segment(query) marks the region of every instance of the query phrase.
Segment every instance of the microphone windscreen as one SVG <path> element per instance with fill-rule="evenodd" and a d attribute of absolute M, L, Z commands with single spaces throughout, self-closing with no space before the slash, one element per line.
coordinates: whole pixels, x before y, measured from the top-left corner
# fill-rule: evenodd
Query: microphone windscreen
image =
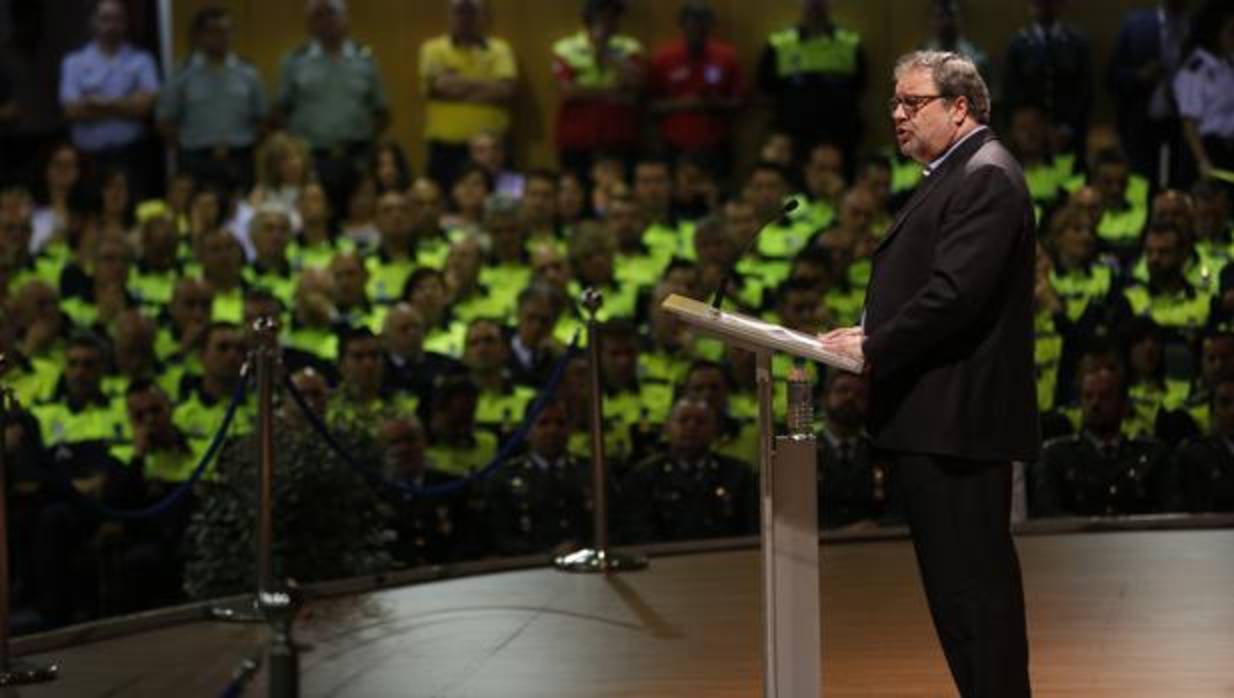
<path fill-rule="evenodd" d="M 787 201 L 783 206 L 782 211 L 783 214 L 788 214 L 792 212 L 798 208 L 799 202 L 797 198 L 792 198 Z"/>

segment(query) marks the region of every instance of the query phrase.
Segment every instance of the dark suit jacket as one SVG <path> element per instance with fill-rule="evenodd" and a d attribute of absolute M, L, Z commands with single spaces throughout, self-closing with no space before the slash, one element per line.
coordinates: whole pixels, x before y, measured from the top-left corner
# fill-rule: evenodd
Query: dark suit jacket
<path fill-rule="evenodd" d="M 873 255 L 873 269 L 867 292 L 864 353 L 871 368 L 869 430 L 879 448 L 980 460 L 1035 460 L 1040 442 L 1034 383 L 1034 339 L 1033 306 L 1035 247 L 1033 210 L 1020 166 L 988 129 L 970 136 L 925 180 L 899 214 Z"/>

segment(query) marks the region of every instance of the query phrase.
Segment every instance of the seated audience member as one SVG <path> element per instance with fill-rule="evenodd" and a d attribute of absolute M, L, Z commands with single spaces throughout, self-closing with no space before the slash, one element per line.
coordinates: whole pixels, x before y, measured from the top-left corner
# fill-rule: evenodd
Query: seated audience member
<path fill-rule="evenodd" d="M 450 238 L 442 223 L 444 215 L 444 199 L 441 188 L 432 180 L 427 178 L 416 178 L 409 191 L 412 204 L 413 219 L 412 226 L 417 264 L 440 270 L 444 265 L 450 242 Z"/>
<path fill-rule="evenodd" d="M 1064 174 L 1059 171 L 1050 150 L 1050 131 L 1046 114 L 1038 105 L 1024 104 L 1017 107 L 1012 114 L 1009 138 L 1009 146 L 1022 165 L 1031 197 L 1037 206 L 1051 206 L 1063 192 Z"/>
<path fill-rule="evenodd" d="M 673 217 L 680 221 L 692 222 L 709 214 L 714 210 L 720 198 L 720 185 L 716 168 L 709 159 L 701 155 L 682 154 L 674 162 L 674 172 L 673 195 L 671 212 Z M 689 254 L 688 245 L 684 251 Z"/>
<path fill-rule="evenodd" d="M 363 327 L 371 329 L 378 326 L 378 310 L 370 300 L 367 291 L 369 275 L 360 254 L 354 252 L 337 254 L 332 260 L 329 267 L 332 294 L 333 310 L 332 322 L 338 331 Z"/>
<path fill-rule="evenodd" d="M 376 180 L 379 194 L 383 194 L 390 191 L 405 192 L 411 184 L 412 174 L 402 147 L 397 142 L 390 140 L 385 140 L 375 146 L 371 159 L 371 170 Z"/>
<path fill-rule="evenodd" d="M 151 506 L 164 500 L 176 486 L 188 480 L 198 464 L 186 435 L 173 423 L 171 399 L 157 384 L 143 379 L 130 383 L 125 400 L 126 410 L 132 436 L 131 441 L 111 447 L 111 456 L 127 467 L 142 506 Z M 191 492 L 169 509 L 150 519 L 126 524 L 125 532 L 131 544 L 122 556 L 122 568 L 126 573 L 125 583 L 120 587 L 124 607 L 130 610 L 155 607 L 176 602 L 181 597 L 182 539 L 195 507 L 195 496 Z"/>
<path fill-rule="evenodd" d="M 417 396 L 399 392 L 393 389 L 385 379 L 385 357 L 381 339 L 366 328 L 361 327 L 343 333 L 340 340 L 338 368 L 341 380 L 330 400 L 327 413 L 330 421 L 348 423 L 370 433 L 375 430 L 380 419 L 403 413 L 413 413 L 418 403 Z"/>
<path fill-rule="evenodd" d="M 510 351 L 500 323 L 494 319 L 479 318 L 468 324 L 463 360 L 478 391 L 475 418 L 476 426 L 493 432 L 503 441 L 511 435 L 516 427 L 518 418 L 535 397 L 535 391 L 531 388 L 513 383 L 507 367 Z"/>
<path fill-rule="evenodd" d="M 807 245 L 814 232 L 807 220 L 790 218 L 785 220 L 781 214 L 792 186 L 788 169 L 775 163 L 763 161 L 756 164 L 749 175 L 745 187 L 746 196 L 754 206 L 755 222 L 754 227 L 765 225 L 758 237 L 756 248 L 759 257 L 768 261 L 781 261 L 789 259 Z M 782 279 L 767 275 L 772 265 L 764 263 L 769 269 L 764 275 L 769 283 L 773 285 Z M 786 271 L 786 262 L 782 271 Z M 742 241 L 748 238 L 739 237 Z"/>
<path fill-rule="evenodd" d="M 1030 511 L 1033 516 L 1091 516 L 1141 514 L 1177 510 L 1178 504 L 1174 469 L 1166 445 L 1150 437 L 1128 438 L 1122 434 L 1122 422 L 1131 412 L 1126 385 L 1120 371 L 1102 368 L 1086 372 L 1082 378 L 1081 398 L 1083 407 L 1082 427 L 1079 434 L 1054 439 L 1046 443 L 1040 460 L 1030 471 Z"/>
<path fill-rule="evenodd" d="M 663 450 L 637 464 L 622 480 L 621 495 L 624 539 L 631 543 L 662 542 L 748 535 L 757 531 L 756 516 L 757 486 L 750 465 L 713 452 L 718 429 L 718 418 L 707 403 L 686 398 L 678 401 L 673 407 L 665 427 L 667 443 Z"/>
<path fill-rule="evenodd" d="M 310 267 L 323 268 L 327 266 L 334 255 L 341 251 L 349 251 L 353 244 L 350 240 L 340 238 L 337 229 L 333 226 L 331 209 L 325 191 L 319 183 L 313 182 L 306 185 L 300 194 L 297 211 L 300 221 L 300 227 L 297 231 L 295 240 L 291 247 L 290 255 L 293 266 L 297 271 Z"/>
<path fill-rule="evenodd" d="M 379 242 L 380 234 L 375 224 L 376 209 L 379 190 L 376 176 L 368 171 L 351 172 L 341 182 L 345 187 L 345 204 L 342 210 L 344 215 L 340 223 L 341 238 L 351 241 L 356 247 L 363 249 L 371 248 Z"/>
<path fill-rule="evenodd" d="M 871 526 L 879 524 L 892 514 L 890 493 L 891 481 L 888 465 L 879 458 L 868 435 L 864 431 L 867 403 L 867 385 L 862 376 L 834 370 L 827 376 L 821 400 L 824 416 L 818 447 L 818 515 L 820 528 L 830 528 L 844 526 Z"/>
<path fill-rule="evenodd" d="M 1234 451 L 1230 448 L 1234 440 L 1234 378 L 1224 375 L 1209 393 L 1211 419 L 1210 429 L 1206 435 L 1183 444 L 1176 453 L 1184 505 L 1190 512 L 1234 512 Z"/>
<path fill-rule="evenodd" d="M 529 247 L 543 243 L 554 243 L 562 236 L 558 221 L 558 202 L 562 193 L 559 187 L 559 179 L 565 179 L 551 170 L 537 169 L 527 172 L 520 200 L 521 204 L 520 214 L 527 237 Z M 567 202 L 581 207 L 583 203 L 582 191 L 580 182 L 577 192 L 578 198 L 567 198 Z M 577 222 L 581 217 L 582 212 L 571 209 L 569 222 Z"/>
<path fill-rule="evenodd" d="M 284 337 L 285 347 L 310 356 L 319 369 L 323 364 L 333 365 L 338 357 L 338 341 L 335 322 L 336 315 L 334 282 L 327 269 L 309 268 L 300 272 L 291 309 L 291 319 Z"/>
<path fill-rule="evenodd" d="M 840 205 L 841 198 L 848 187 L 844 174 L 845 166 L 843 150 L 834 144 L 823 142 L 815 145 L 810 149 L 802 169 L 805 187 L 803 204 L 805 209 L 799 216 L 806 220 L 814 230 L 826 229 L 832 225 Z"/>
<path fill-rule="evenodd" d="M 479 397 L 479 389 L 468 375 L 444 375 L 433 387 L 430 398 L 420 406 L 420 412 L 427 427 L 429 459 L 436 467 L 449 474 L 462 476 L 474 473 L 487 466 L 497 453 L 498 439 L 492 432 L 476 428 L 476 410 Z"/>
<path fill-rule="evenodd" d="M 643 209 L 634 198 L 625 194 L 614 194 L 610 199 L 603 223 L 610 237 L 616 244 L 616 254 L 614 260 L 614 274 L 618 282 L 635 293 L 652 286 L 661 278 L 666 266 L 675 253 L 677 244 L 675 238 L 669 247 L 652 245 L 649 234 L 653 226 L 648 226 L 648 220 Z"/>
<path fill-rule="evenodd" d="M 404 289 L 403 299 L 418 310 L 424 319 L 426 330 L 424 345 L 425 349 L 456 358 L 461 357 L 465 338 L 466 327 L 464 323 L 454 318 L 449 305 L 448 291 L 444 275 L 435 269 L 427 267 L 422 267 L 415 270 L 410 276 Z"/>
<path fill-rule="evenodd" d="M 665 279 L 655 286 L 650 299 L 646 329 L 643 334 L 646 344 L 639 358 L 642 378 L 677 386 L 684 379 L 697 350 L 696 339 L 688 326 L 676 316 L 661 307 L 664 300 L 673 294 L 688 296 L 692 295 L 687 287 L 677 282 Z"/>
<path fill-rule="evenodd" d="M 426 323 L 420 311 L 404 301 L 392 306 L 384 318 L 381 336 L 385 350 L 386 359 L 385 382 L 397 390 L 417 396 L 421 402 L 426 401 L 434 385 L 441 376 L 466 372 L 463 365 L 449 356 L 424 349 Z"/>
<path fill-rule="evenodd" d="M 180 235 L 170 210 L 165 207 L 151 213 L 139 225 L 138 239 L 140 252 L 128 281 L 128 291 L 143 308 L 156 313 L 170 302 L 178 279 L 183 276 L 183 269 L 178 258 Z"/>
<path fill-rule="evenodd" d="M 229 232 L 220 229 L 206 235 L 200 245 L 198 254 L 201 265 L 201 278 L 210 285 L 213 295 L 211 319 L 216 321 L 238 323 L 243 319 L 243 293 L 246 285 L 244 279 L 245 259 L 242 245 Z"/>
<path fill-rule="evenodd" d="M 1180 409 L 1186 400 L 1191 383 L 1190 378 L 1170 375 L 1165 355 L 1167 344 L 1159 327 L 1150 318 L 1135 318 L 1123 325 L 1117 335 L 1117 340 L 1127 354 L 1129 396 L 1132 411 L 1129 422 L 1150 427 L 1156 436 L 1170 445 L 1177 444 L 1180 439 L 1198 431 L 1193 418 Z"/>
<path fill-rule="evenodd" d="M 1165 221 L 1151 223 L 1144 235 L 1143 248 L 1149 276 L 1147 283 L 1134 283 L 1123 289 L 1123 295 L 1133 315 L 1151 317 L 1157 324 L 1174 332 L 1185 340 L 1194 339 L 1197 333 L 1209 322 L 1211 296 L 1195 289 L 1185 276 L 1185 267 L 1193 252 L 1193 243 L 1189 236 L 1175 225 Z"/>
<path fill-rule="evenodd" d="M 255 252 L 255 259 L 244 271 L 245 283 L 247 287 L 259 286 L 269 291 L 284 304 L 291 305 L 294 296 L 296 280 L 295 271 L 288 253 L 292 231 L 292 222 L 287 209 L 272 205 L 259 208 L 250 220 L 249 233 Z"/>
<path fill-rule="evenodd" d="M 484 481 L 473 505 L 485 534 L 484 548 L 494 554 L 508 556 L 542 553 L 565 554 L 591 540 L 590 524 L 591 496 L 589 463 L 567 451 L 570 432 L 565 403 L 554 400 L 546 403 L 528 433 L 526 454 L 508 462 L 493 476 Z"/>
<path fill-rule="evenodd" d="M 43 177 L 33 184 L 35 196 L 35 206 L 31 213 L 31 227 L 30 252 L 38 254 L 55 243 L 63 243 L 66 238 L 71 216 L 70 198 L 82 181 L 82 156 L 72 144 L 63 142 L 53 145 L 47 153 L 42 169 Z"/>
<path fill-rule="evenodd" d="M 524 195 L 526 176 L 508 167 L 506 148 L 501 136 L 491 131 L 482 131 L 470 137 L 467 142 L 469 160 L 487 171 L 492 182 L 494 194 L 519 199 Z"/>
<path fill-rule="evenodd" d="M 106 445 L 127 438 L 127 424 L 122 409 L 103 392 L 103 381 L 107 364 L 107 351 L 101 340 L 93 334 L 79 333 L 70 337 L 65 348 L 63 370 L 54 390 L 45 402 L 32 406 L 31 411 L 40 424 L 42 442 L 50 449 L 59 445 L 91 441 Z"/>
<path fill-rule="evenodd" d="M 633 186 L 630 191 L 634 202 L 641 213 L 639 217 L 644 227 L 640 232 L 644 243 L 659 257 L 666 259 L 689 254 L 694 227 L 687 222 L 678 220 L 673 214 L 674 184 L 672 167 L 668 161 L 644 158 L 634 166 Z M 610 218 L 614 212 L 612 208 L 616 202 L 610 200 L 610 207 L 605 216 Z"/>
<path fill-rule="evenodd" d="M 473 163 L 461 168 L 450 189 L 450 198 L 453 209 L 443 217 L 442 226 L 453 236 L 482 229 L 485 202 L 493 191 L 493 182 L 487 170 Z"/>
<path fill-rule="evenodd" d="M 490 196 L 485 205 L 484 228 L 491 243 L 488 258 L 479 274 L 479 280 L 498 301 L 507 301 L 499 304 L 498 311 L 502 316 L 514 309 L 513 302 L 519 291 L 531 281 L 531 272 L 529 262 L 528 227 L 520 211 L 520 206 L 517 200 L 501 195 Z"/>
<path fill-rule="evenodd" d="M 200 459 L 221 425 L 239 383 L 245 379 L 242 373 L 246 351 L 245 333 L 237 324 L 213 321 L 203 331 L 201 357 L 202 372 L 200 376 L 188 375 L 183 379 L 173 417 L 174 423 L 187 437 L 195 459 Z M 228 436 L 238 436 L 251 431 L 256 415 L 256 400 L 250 390 L 238 409 Z"/>
<path fill-rule="evenodd" d="M 374 254 L 368 255 L 367 263 L 368 277 L 367 292 L 372 301 L 379 304 L 389 304 L 397 299 L 406 282 L 407 278 L 416 267 L 415 253 L 413 247 L 412 215 L 410 200 L 402 190 L 392 190 L 379 195 L 374 223 L 380 236 Z"/>
<path fill-rule="evenodd" d="M 298 198 L 313 178 L 311 158 L 307 142 L 286 132 L 276 132 L 269 135 L 257 148 L 256 161 L 256 184 L 248 199 L 249 205 L 256 209 L 267 203 L 277 203 L 293 210 L 297 207 Z"/>
<path fill-rule="evenodd" d="M 557 176 L 557 191 L 554 206 L 557 230 L 562 234 L 567 235 L 573 232 L 582 221 L 589 217 L 589 198 L 587 188 L 581 176 L 573 172 L 566 171 Z M 527 193 L 523 197 L 526 202 Z M 536 229 L 533 228 L 533 237 Z"/>
<path fill-rule="evenodd" d="M 443 275 L 445 281 L 447 297 L 453 313 L 460 321 L 467 322 L 482 317 L 498 318 L 504 321 L 512 315 L 515 292 L 509 288 L 495 291 L 480 280 L 485 254 L 483 239 L 477 236 L 466 236 L 451 244 L 447 257 Z"/>
<path fill-rule="evenodd" d="M 1097 235 L 1103 250 L 1110 252 L 1125 261 L 1133 255 L 1141 233 L 1148 219 L 1147 201 L 1140 201 L 1130 196 L 1129 189 L 1131 174 L 1131 164 L 1120 150 L 1108 149 L 1097 153 L 1091 168 L 1090 182 L 1101 195 L 1102 213 L 1097 225 Z"/>
<path fill-rule="evenodd" d="M 458 559 L 461 542 L 468 529 L 468 514 L 462 503 L 466 500 L 461 491 L 456 493 L 414 495 L 409 492 L 384 488 L 389 528 L 396 534 L 390 549 L 397 563 L 409 567 L 439 564 Z M 385 476 L 401 486 L 414 490 L 456 485 L 459 479 L 436 468 L 426 452 L 427 441 L 424 429 L 418 418 L 411 415 L 397 415 L 385 420 L 377 427 L 377 441 L 383 455 Z"/>
<path fill-rule="evenodd" d="M 1181 406 L 1194 421 L 1200 433 L 1209 433 L 1211 424 L 1211 415 L 1209 411 L 1212 400 L 1212 393 L 1216 386 L 1223 380 L 1234 377 L 1234 335 L 1228 329 L 1217 328 L 1208 332 L 1200 341 L 1200 365 L 1189 394 Z"/>
<path fill-rule="evenodd" d="M 92 328 L 101 334 L 106 334 L 107 328 L 126 310 L 137 307 L 137 300 L 127 291 L 131 268 L 131 249 L 123 237 L 115 234 L 110 234 L 98 240 L 93 250 L 91 272 L 71 279 L 67 277 L 68 268 L 62 277 L 61 290 L 62 294 L 61 307 L 77 326 Z"/>
<path fill-rule="evenodd" d="M 156 382 L 165 390 L 173 391 L 185 369 L 182 365 L 165 368 L 159 361 L 155 351 L 155 339 L 159 330 L 155 320 L 132 308 L 118 317 L 112 328 L 112 348 L 113 352 L 112 371 L 103 381 L 104 392 L 112 399 L 123 398 L 131 384 L 139 382 Z"/>
<path fill-rule="evenodd" d="M 754 467 L 758 466 L 760 437 L 757 422 L 753 417 L 746 415 L 739 416 L 734 413 L 730 398 L 736 387 L 731 375 L 721 363 L 700 359 L 692 363 L 681 385 L 680 396 L 706 402 L 719 418 L 719 428 L 713 448 L 715 452 L 735 459 Z"/>
<path fill-rule="evenodd" d="M 582 225 L 569 243 L 569 267 L 576 274 L 569 293 L 571 298 L 578 298 L 582 290 L 590 287 L 599 290 L 603 297 L 603 304 L 596 315 L 600 321 L 616 318 L 630 318 L 634 317 L 637 298 L 637 288 L 618 279 L 615 271 L 616 243 L 605 229 L 597 225 Z"/>
<path fill-rule="evenodd" d="M 515 326 L 509 340 L 509 360 L 507 364 L 512 380 L 519 384 L 539 389 L 548 379 L 555 360 L 564 347 L 554 339 L 553 330 L 557 323 L 563 301 L 560 292 L 545 283 L 536 282 L 528 285 L 518 294 Z"/>
<path fill-rule="evenodd" d="M 632 452 L 623 454 L 626 466 L 640 457 L 642 451 L 655 439 L 655 426 L 663 423 L 668 415 L 672 400 L 672 385 L 662 381 L 643 379 L 639 372 L 642 340 L 635 326 L 629 321 L 615 320 L 604 323 L 597 331 L 601 361 L 601 380 L 605 394 L 603 413 L 607 428 L 630 434 Z"/>
<path fill-rule="evenodd" d="M 727 276 L 725 308 L 747 313 L 755 313 L 763 304 L 763 285 L 734 268 L 735 258 L 739 251 L 730 229 L 724 218 L 718 215 L 709 215 L 697 221 L 693 240 L 694 256 L 698 266 L 699 284 L 704 294 L 710 296 L 718 291 L 720 285 Z"/>
<path fill-rule="evenodd" d="M 170 363 L 172 357 L 185 364 L 189 371 L 197 370 L 199 366 L 199 351 L 201 347 L 202 333 L 210 322 L 214 295 L 210 284 L 200 279 L 186 277 L 179 280 L 176 284 L 171 300 L 159 316 L 160 328 L 155 341 L 156 352 L 159 360 Z"/>

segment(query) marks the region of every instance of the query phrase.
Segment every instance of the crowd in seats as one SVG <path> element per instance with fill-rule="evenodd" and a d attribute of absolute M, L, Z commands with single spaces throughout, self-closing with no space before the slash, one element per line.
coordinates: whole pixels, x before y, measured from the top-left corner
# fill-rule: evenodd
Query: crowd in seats
<path fill-rule="evenodd" d="M 633 544 L 757 532 L 757 437 L 754 357 L 695 334 L 659 306 L 671 293 L 705 299 L 727 278 L 725 307 L 810 333 L 859 323 L 876 246 L 923 178 L 921 166 L 888 151 L 864 152 L 858 104 L 868 83 L 863 38 L 832 22 L 827 1 L 806 0 L 799 23 L 771 35 L 756 67 L 746 72 L 729 45 L 710 36 L 715 12 L 701 0 L 681 4 L 682 37 L 647 56 L 639 39 L 620 33 L 621 0 L 585 0 L 580 31 L 553 43 L 551 65 L 519 64 L 506 43 L 484 33 L 481 1 L 449 0 L 451 29 L 420 49 L 429 165 L 418 175 L 397 143 L 381 134 L 390 119 L 376 55 L 348 35 L 343 0 L 309 2 L 309 40 L 289 52 L 277 76 L 262 76 L 230 50 L 231 16 L 213 7 L 193 17 L 194 51 L 160 88 L 150 56 L 125 41 L 124 4 L 103 0 L 94 15 L 95 41 L 64 59 L 61 94 L 72 137 L 50 145 L 28 173 L 9 171 L 0 196 L 0 353 L 8 357 L 1 377 L 23 406 L 4 431 L 17 602 L 47 627 L 178 599 L 182 537 L 199 497 L 138 523 L 109 519 L 78 500 L 127 509 L 155 504 L 192 474 L 242 385 L 258 318 L 277 318 L 283 368 L 313 411 L 330 423 L 362 424 L 381 449 L 386 479 L 411 488 L 460 484 L 459 492 L 434 499 L 388 491 L 391 552 L 402 566 L 567 549 L 590 542 L 592 500 L 589 366 L 586 357 L 584 289 L 599 290 L 597 337 L 615 541 Z M 1041 461 L 1024 465 L 1020 504 L 1030 517 L 1234 511 L 1234 222 L 1227 169 L 1233 167 L 1234 12 L 1208 1 L 1189 18 L 1181 1 L 1128 16 L 1108 76 L 1121 106 L 1118 127 L 1090 122 L 1093 56 L 1084 35 L 1061 20 L 1062 2 L 1031 0 L 1035 20 L 1012 38 L 1001 72 L 962 32 L 957 2 L 937 0 L 923 45 L 967 54 L 995 85 L 997 128 L 1022 161 L 1037 210 L 1036 376 L 1045 445 Z M 891 473 L 864 431 L 866 379 L 809 365 L 817 396 L 821 527 L 865 527 L 902 522 Z M 510 162 L 510 111 L 518 70 L 552 70 L 562 91 L 556 130 L 560 170 L 522 168 Z M 773 125 L 748 169 L 731 149 L 733 120 L 755 89 L 766 98 Z M 525 446 L 484 479 L 467 482 L 512 438 L 556 368 L 561 386 L 528 429 Z M 161 188 L 142 143 L 154 118 L 179 165 Z M 258 407 L 250 389 L 237 408 L 230 436 L 253 433 Z M 131 79 L 90 84 L 91 66 L 105 60 Z M 776 357 L 778 416 L 792 359 Z M 644 114 L 660 136 L 649 150 L 640 138 Z M 1155 19 L 1164 28 L 1150 48 L 1142 25 Z M 263 94 L 261 77 L 277 78 L 277 93 Z M 0 88 L 0 121 L 11 102 Z"/>

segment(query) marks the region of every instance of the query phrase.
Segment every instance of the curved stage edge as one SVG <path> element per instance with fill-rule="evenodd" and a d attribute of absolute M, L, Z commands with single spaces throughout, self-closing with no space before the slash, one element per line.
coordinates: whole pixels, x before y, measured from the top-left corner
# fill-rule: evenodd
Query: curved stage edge
<path fill-rule="evenodd" d="M 713 697 L 759 696 L 761 689 L 760 561 L 756 538 L 646 547 L 653 560 L 650 570 L 607 577 L 558 573 L 538 558 L 491 561 L 316 585 L 297 625 L 303 696 L 484 698 Z M 1034 693 L 1044 697 L 1234 697 L 1234 522 L 1227 516 L 1034 522 L 1020 528 L 1018 539 L 1028 601 Z M 822 577 L 824 697 L 921 697 L 954 696 L 920 588 L 911 544 L 895 529 L 823 535 Z M 194 604 L 16 639 L 13 653 L 60 664 L 59 681 L 6 694 L 24 696 L 219 696 L 242 661 L 262 654 L 268 634 L 267 628 L 202 621 L 205 604 Z M 257 672 L 246 695 L 266 695 L 264 672 Z"/>

